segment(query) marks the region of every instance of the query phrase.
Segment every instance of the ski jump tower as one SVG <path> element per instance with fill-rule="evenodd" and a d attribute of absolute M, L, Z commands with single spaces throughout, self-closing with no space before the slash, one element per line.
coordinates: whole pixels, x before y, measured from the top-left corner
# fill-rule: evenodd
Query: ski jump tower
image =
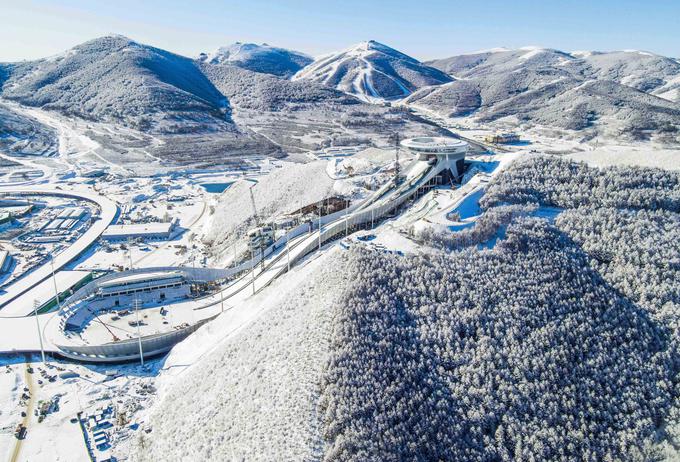
<path fill-rule="evenodd" d="M 464 160 L 469 146 L 467 142 L 455 138 L 439 137 L 417 137 L 404 140 L 400 143 L 412 153 L 417 156 L 418 160 L 427 161 L 434 166 L 435 173 L 440 174 L 442 183 L 459 182 L 464 172 Z"/>

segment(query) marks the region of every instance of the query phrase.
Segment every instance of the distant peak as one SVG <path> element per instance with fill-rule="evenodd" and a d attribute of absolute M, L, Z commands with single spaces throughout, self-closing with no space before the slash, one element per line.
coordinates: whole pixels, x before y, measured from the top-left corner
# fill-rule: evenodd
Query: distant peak
<path fill-rule="evenodd" d="M 94 39 L 86 42 L 81 45 L 90 44 L 101 44 L 114 45 L 118 46 L 125 45 L 136 44 L 137 42 L 124 35 L 112 33 Z"/>
<path fill-rule="evenodd" d="M 344 52 L 352 54 L 361 54 L 374 51 L 397 56 L 401 56 L 403 58 L 410 58 L 397 50 L 389 46 L 375 40 L 366 40 L 358 43 L 344 50 Z"/>
<path fill-rule="evenodd" d="M 358 48 L 367 50 L 376 49 L 391 49 L 391 48 L 381 43 L 371 39 L 372 40 L 363 41 L 359 43 L 353 47 L 351 48 Z"/>

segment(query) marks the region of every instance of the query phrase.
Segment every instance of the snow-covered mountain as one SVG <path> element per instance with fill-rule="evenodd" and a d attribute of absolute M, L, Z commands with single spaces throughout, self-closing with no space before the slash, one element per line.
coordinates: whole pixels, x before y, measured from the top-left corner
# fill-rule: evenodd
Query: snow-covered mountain
<path fill-rule="evenodd" d="M 577 52 L 572 53 L 583 61 L 584 74 L 601 79 L 611 80 L 672 101 L 680 102 L 680 62 L 675 59 L 643 51 L 631 50 L 612 52 L 607 53 L 593 52 L 583 55 Z M 577 61 L 576 66 L 580 65 Z"/>
<path fill-rule="evenodd" d="M 56 56 L 40 60 L 9 64 L 4 66 L 7 77 L 2 87 L 2 97 L 30 106 L 36 106 L 95 121 L 110 121 L 141 129 L 162 132 L 201 132 L 233 129 L 233 124 L 228 120 L 228 102 L 202 73 L 193 60 L 119 36 L 106 36 L 79 45 Z"/>
<path fill-rule="evenodd" d="M 451 75 L 463 78 L 469 78 L 504 72 L 518 72 L 530 69 L 544 69 L 563 70 L 578 79 L 587 79 L 610 80 L 676 102 L 680 101 L 678 91 L 680 87 L 680 62 L 675 59 L 643 51 L 632 50 L 609 52 L 586 51 L 566 52 L 547 48 L 533 47 L 526 47 L 515 50 L 497 49 L 431 61 L 425 63 Z"/>
<path fill-rule="evenodd" d="M 244 45 L 217 53 L 210 59 L 191 59 L 116 35 L 103 37 L 84 43 L 53 57 L 18 63 L 0 63 L 0 100 L 8 100 L 50 112 L 66 121 L 104 124 L 115 130 L 135 129 L 146 134 L 137 137 L 119 136 L 105 128 L 98 131 L 96 143 L 104 150 L 110 149 L 120 162 L 126 162 L 125 153 L 140 150 L 169 162 L 212 164 L 239 159 L 254 153 L 281 156 L 286 152 L 320 149 L 323 143 L 366 144 L 386 138 L 397 129 L 415 134 L 432 132 L 432 128 L 406 112 L 368 104 L 353 96 L 316 82 L 289 80 L 269 73 L 291 72 L 310 60 L 301 55 L 272 47 Z M 12 117 L 11 130 L 13 134 L 32 133 L 30 118 Z M 35 140 L 35 154 L 43 153 L 43 140 Z M 20 148 L 13 140 L 12 150 Z"/>
<path fill-rule="evenodd" d="M 313 59 L 307 55 L 296 51 L 271 46 L 267 44 L 257 45 L 259 44 L 237 42 L 228 46 L 222 47 L 211 53 L 200 55 L 199 60 L 212 64 L 218 64 L 227 62 L 252 71 L 270 74 L 286 78 L 290 77 L 304 67 L 311 63 Z"/>
<path fill-rule="evenodd" d="M 676 60 L 642 52 L 588 53 L 568 53 L 557 50 L 533 47 L 527 47 L 516 50 L 494 50 L 457 56 L 427 63 L 455 77 L 455 81 L 441 86 L 422 89 L 409 97 L 406 102 L 427 108 L 448 116 L 470 116 L 482 122 L 510 121 L 576 130 L 591 129 L 597 132 L 641 138 L 652 132 L 672 135 L 680 131 L 680 105 L 677 100 L 677 89 L 680 84 L 680 65 Z"/>
<path fill-rule="evenodd" d="M 407 96 L 421 87 L 451 82 L 452 78 L 439 70 L 423 64 L 411 57 L 378 42 L 371 40 L 356 45 L 339 52 L 320 57 L 313 63 L 303 69 L 294 76 L 293 80 L 309 80 L 319 82 L 348 93 L 354 94 L 369 100 L 375 98 L 393 99 Z"/>

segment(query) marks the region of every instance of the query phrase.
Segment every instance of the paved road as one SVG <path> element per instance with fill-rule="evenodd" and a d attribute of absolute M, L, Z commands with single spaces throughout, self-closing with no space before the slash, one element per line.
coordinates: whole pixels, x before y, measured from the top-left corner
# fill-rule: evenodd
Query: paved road
<path fill-rule="evenodd" d="M 0 188 L 0 193 L 22 194 L 29 195 L 53 195 L 90 201 L 97 204 L 100 209 L 100 218 L 92 224 L 88 230 L 68 248 L 54 257 L 54 267 L 55 273 L 76 258 L 100 237 L 103 232 L 113 221 L 118 211 L 116 203 L 106 197 L 90 191 L 80 191 L 53 189 L 35 187 L 33 188 Z M 51 265 L 47 262 L 10 285 L 0 297 L 0 308 L 37 285 L 51 276 L 52 272 Z M 1 308 L 0 316 L 2 316 Z"/>
<path fill-rule="evenodd" d="M 29 400 L 25 411 L 27 415 L 22 420 L 22 424 L 27 428 L 26 435 L 28 435 L 28 427 L 29 421 L 33 412 L 34 402 L 33 374 L 29 374 L 28 370 L 31 366 L 29 354 L 27 357 L 27 361 L 25 365 L 25 375 L 26 387 L 28 387 Z M 10 458 L 10 462 L 17 462 L 22 446 L 24 440 L 17 439 L 14 448 L 13 452 Z"/>

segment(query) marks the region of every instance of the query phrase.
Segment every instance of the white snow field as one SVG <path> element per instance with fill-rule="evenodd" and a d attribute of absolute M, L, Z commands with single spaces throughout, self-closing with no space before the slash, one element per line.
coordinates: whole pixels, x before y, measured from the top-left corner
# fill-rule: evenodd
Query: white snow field
<path fill-rule="evenodd" d="M 568 157 L 573 160 L 585 162 L 591 166 L 604 167 L 616 165 L 622 165 L 660 168 L 672 170 L 680 170 L 680 148 L 661 148 L 644 144 L 639 146 L 616 145 L 606 146 L 596 148 L 591 151 L 584 151 L 571 154 Z"/>
<path fill-rule="evenodd" d="M 159 399 L 149 419 L 152 431 L 138 446 L 137 461 L 158 460 L 159 454 L 167 461 L 228 460 L 307 460 L 319 458 L 323 453 L 319 427 L 321 416 L 317 415 L 320 382 L 326 361 L 334 303 L 342 296 L 346 282 L 341 249 L 337 248 L 296 268 L 260 294 L 232 310 L 239 313 L 227 312 L 177 346 L 169 356 L 160 377 Z"/>

